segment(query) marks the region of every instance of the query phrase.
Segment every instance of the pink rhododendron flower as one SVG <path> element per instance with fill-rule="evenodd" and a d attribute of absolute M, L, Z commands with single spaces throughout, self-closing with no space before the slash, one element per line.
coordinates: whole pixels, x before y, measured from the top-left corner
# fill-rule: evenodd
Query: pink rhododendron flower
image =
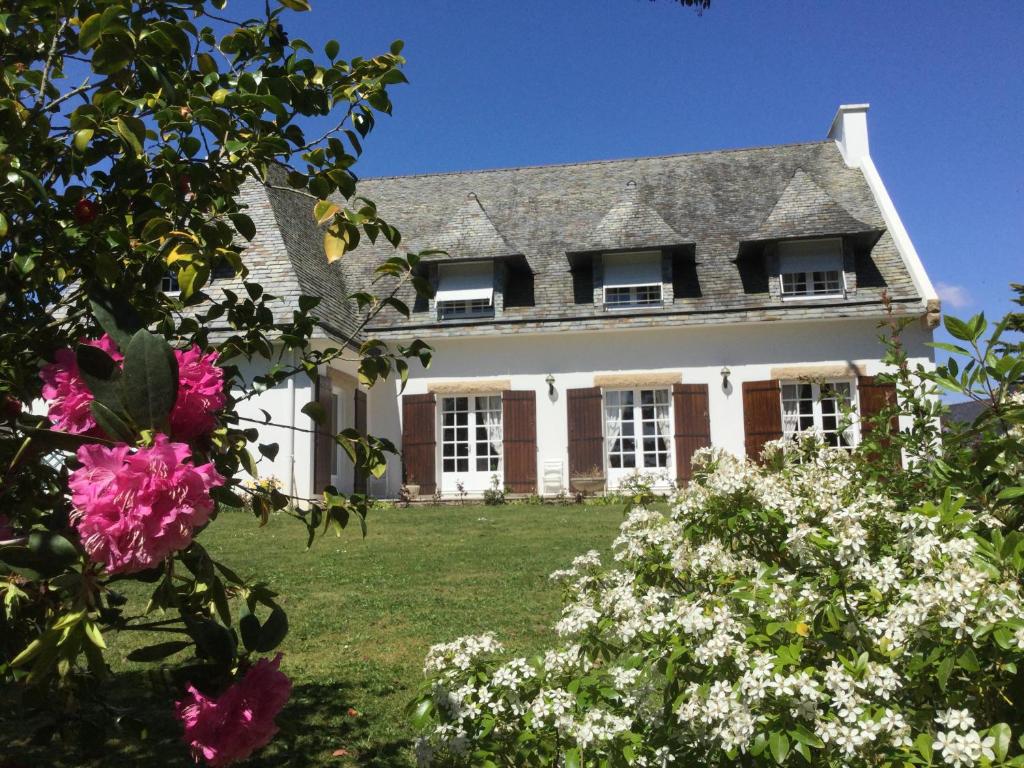
<path fill-rule="evenodd" d="M 176 703 L 176 714 L 184 725 L 184 739 L 188 743 L 197 762 L 202 758 L 212 767 L 224 766 L 247 757 L 267 744 L 278 730 L 274 720 L 290 696 L 292 683 L 279 669 L 281 653 L 272 660 L 261 659 L 239 680 L 218 697 L 208 698 L 190 684 L 186 698 Z"/>
<path fill-rule="evenodd" d="M 55 352 L 55 362 L 44 365 L 39 372 L 43 382 L 42 396 L 47 402 L 49 419 L 55 429 L 74 434 L 88 433 L 98 429 L 89 406 L 94 399 L 81 376 L 77 364 L 74 349 L 62 349 Z M 80 343 L 100 348 L 119 363 L 123 358 L 109 335 L 105 334 L 97 340 L 84 340 Z"/>
<path fill-rule="evenodd" d="M 72 520 L 80 534 L 84 547 L 93 561 L 104 564 L 109 573 L 132 573 L 153 567 L 173 552 L 186 548 L 192 540 L 195 528 L 205 524 L 214 506 L 209 490 L 225 481 L 210 462 L 197 467 L 187 462 L 191 456 L 189 445 L 170 441 L 166 435 L 158 434 L 152 447 L 84 445 L 77 450 L 77 457 L 82 466 L 68 477 L 73 507 Z"/>
<path fill-rule="evenodd" d="M 170 415 L 172 433 L 179 439 L 188 440 L 211 432 L 216 424 L 215 415 L 225 404 L 223 370 L 216 365 L 217 353 L 205 354 L 195 345 L 184 351 L 175 350 L 179 368 L 179 383 L 176 401 Z"/>

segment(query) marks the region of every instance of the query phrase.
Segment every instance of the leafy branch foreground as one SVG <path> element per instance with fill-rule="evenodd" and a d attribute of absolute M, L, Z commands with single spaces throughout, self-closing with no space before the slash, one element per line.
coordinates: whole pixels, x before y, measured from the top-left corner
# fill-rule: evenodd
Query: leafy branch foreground
<path fill-rule="evenodd" d="M 853 454 L 827 447 L 813 434 L 799 444 L 769 443 L 759 465 L 707 448 L 695 456 L 694 481 L 675 498 L 667 515 L 641 504 L 629 513 L 614 544 L 614 564 L 606 567 L 595 550 L 553 576 L 566 584 L 566 603 L 555 629 L 562 642 L 534 658 L 507 658 L 494 634 L 466 637 L 434 647 L 426 659 L 427 680 L 413 713 L 424 733 L 417 748 L 420 765 L 609 767 L 706 765 L 951 766 L 1024 766 L 1024 593 L 1024 349 L 1004 336 L 1020 326 L 1021 315 L 1010 315 L 990 331 L 983 316 L 945 322 L 957 345 L 936 344 L 954 356 L 936 370 L 911 370 L 894 321 L 886 355 L 900 399 L 862 428 L 863 442 Z M 986 406 L 974 424 L 940 431 L 937 386 L 978 401 Z"/>
<path fill-rule="evenodd" d="M 409 311 L 396 296 L 406 286 L 428 290 L 416 271 L 420 255 L 399 251 L 401 234 L 379 215 L 372 201 L 357 197 L 353 168 L 378 115 L 391 113 L 390 87 L 404 82 L 400 41 L 378 57 L 343 59 L 334 40 L 319 55 L 283 27 L 287 12 L 310 10 L 307 0 L 279 0 L 255 18 L 233 19 L 225 1 L 20 0 L 0 4 L 0 402 L 0 595 L 0 671 L 5 697 L 16 696 L 25 722 L 38 723 L 33 739 L 95 740 L 105 733 L 132 739 L 137 726 L 105 698 L 107 640 L 121 633 L 158 633 L 163 641 L 133 651 L 132 659 L 163 668 L 165 689 L 195 758 L 219 766 L 241 759 L 268 742 L 291 686 L 272 654 L 288 633 L 289 620 L 275 590 L 257 576 L 248 580 L 211 556 L 197 539 L 225 507 L 249 506 L 264 523 L 273 510 L 283 510 L 306 527 L 310 544 L 319 531 L 366 519 L 367 497 L 326 488 L 316 499 L 292 499 L 274 487 L 240 481 L 258 475 L 260 456 L 273 461 L 279 446 L 260 440 L 260 426 L 236 413 L 239 403 L 298 374 L 315 379 L 335 360 L 356 365 L 364 385 L 408 373 L 410 360 L 429 363 L 430 349 L 420 342 L 393 349 L 375 340 L 360 341 L 361 330 L 382 310 Z M 244 192 L 268 186 L 308 200 L 310 217 L 323 227 L 326 258 L 335 261 L 364 239 L 388 242 L 396 251 L 376 269 L 374 290 L 347 297 L 360 316 L 353 333 L 340 333 L 311 296 L 283 309 L 247 268 L 247 244 L 259 236 Z M 333 437 L 360 472 L 380 476 L 393 444 L 349 429 Z M 254 361 L 261 374 L 248 381 L 240 371 Z M 42 400 L 47 416 L 30 414 L 28 404 Z M 175 277 L 180 293 L 162 291 L 168 277 Z"/>

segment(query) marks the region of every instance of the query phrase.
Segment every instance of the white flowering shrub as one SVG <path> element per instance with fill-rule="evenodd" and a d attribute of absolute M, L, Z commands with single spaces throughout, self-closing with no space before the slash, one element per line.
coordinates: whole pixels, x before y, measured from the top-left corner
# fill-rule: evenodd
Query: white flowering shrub
<path fill-rule="evenodd" d="M 941 503 L 900 510 L 881 487 L 866 486 L 847 453 L 806 445 L 773 470 L 711 450 L 697 456 L 694 482 L 674 500 L 669 513 L 638 507 L 628 515 L 614 544 L 614 566 L 604 568 L 593 551 L 553 576 L 567 582 L 569 598 L 555 628 L 563 645 L 533 659 L 501 659 L 494 637 L 466 638 L 433 648 L 426 664 L 430 683 L 417 714 L 434 727 L 418 746 L 421 764 L 652 766 L 740 763 L 867 765 L 1024 765 L 1017 740 L 1022 719 L 1016 706 L 1022 691 L 1017 668 L 1024 644 L 1024 602 L 1021 595 L 1024 538 L 1019 533 L 979 535 L 994 523 L 949 494 Z"/>
<path fill-rule="evenodd" d="M 1024 766 L 1024 678 L 1018 668 L 1024 655 L 1024 534 L 1024 354 L 1001 335 L 1024 328 L 1024 316 L 1010 315 L 984 343 L 985 318 L 946 319 L 951 335 L 967 344 L 944 346 L 969 360 L 911 372 L 895 331 L 888 348 L 901 403 L 882 412 L 855 453 L 824 448 L 816 439 L 768 445 L 760 465 L 713 450 L 697 452 L 692 483 L 671 500 L 668 511 L 638 505 L 629 511 L 613 546 L 614 563 L 602 564 L 599 552 L 588 552 L 551 577 L 566 583 L 567 601 L 555 627 L 560 644 L 533 658 L 506 659 L 492 634 L 433 647 L 426 663 L 427 680 L 414 715 L 425 731 L 417 749 L 420 765 L 618 767 L 739 765 L 916 766 Z M 970 427 L 939 431 L 937 386 L 982 402 L 985 410 Z M 899 415 L 912 426 L 896 433 L 892 419 Z"/>

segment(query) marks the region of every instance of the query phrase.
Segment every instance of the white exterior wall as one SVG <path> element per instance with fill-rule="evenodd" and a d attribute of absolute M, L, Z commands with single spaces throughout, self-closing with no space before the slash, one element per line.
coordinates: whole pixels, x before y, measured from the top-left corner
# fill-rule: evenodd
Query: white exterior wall
<path fill-rule="evenodd" d="M 241 421 L 238 426 L 243 429 L 252 428 L 259 429 L 259 443 L 278 443 L 279 450 L 275 460 L 271 461 L 259 454 L 255 445 L 251 446 L 261 478 L 275 477 L 281 482 L 282 492 L 295 496 L 306 497 L 310 495 L 312 480 L 311 468 L 313 459 L 311 434 L 290 429 L 312 430 L 315 424 L 300 409 L 314 397 L 313 385 L 306 376 L 300 374 L 237 405 L 238 415 L 254 421 Z M 265 360 L 257 359 L 250 363 L 232 360 L 248 383 L 254 376 L 264 372 L 269 368 Z M 271 422 L 279 426 L 264 424 L 266 418 L 261 409 L 269 413 Z"/>
<path fill-rule="evenodd" d="M 781 322 L 580 333 L 571 332 L 479 338 L 458 338 L 430 340 L 434 353 L 430 370 L 412 370 L 406 393 L 428 393 L 431 381 L 509 380 L 512 390 L 535 390 L 537 410 L 538 487 L 543 481 L 544 460 L 561 460 L 563 468 L 563 488 L 568 486 L 568 435 L 565 393 L 568 389 L 594 386 L 594 375 L 652 371 L 681 372 L 682 383 L 708 383 L 712 444 L 740 456 L 745 453 L 742 396 L 742 382 L 770 379 L 773 366 L 853 364 L 869 376 L 883 371 L 880 358 L 884 352 L 877 320 L 838 320 L 801 323 Z M 400 403 L 374 390 L 371 432 L 390 438 L 400 445 Z M 930 332 L 916 322 L 906 328 L 902 337 L 912 363 L 931 365 Z M 396 459 L 394 471 L 389 468 L 387 495 L 397 494 L 400 483 L 400 468 Z M 730 386 L 724 391 L 720 371 L 724 365 L 731 369 Z M 545 380 L 549 373 L 555 377 L 555 396 L 550 398 Z"/>

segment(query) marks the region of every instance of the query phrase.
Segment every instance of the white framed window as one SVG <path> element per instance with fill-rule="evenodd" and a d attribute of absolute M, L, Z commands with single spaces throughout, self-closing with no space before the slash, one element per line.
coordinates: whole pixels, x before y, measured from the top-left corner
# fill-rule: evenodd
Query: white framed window
<path fill-rule="evenodd" d="M 161 284 L 160 288 L 163 293 L 168 295 L 172 295 L 180 293 L 180 287 L 177 272 L 176 270 L 168 270 L 161 279 Z"/>
<path fill-rule="evenodd" d="M 438 284 L 435 299 L 439 319 L 448 319 L 486 316 L 493 315 L 493 286 L 494 278 L 492 261 L 464 263 L 446 264 L 439 265 Z"/>
<path fill-rule="evenodd" d="M 662 259 L 660 251 L 603 254 L 603 267 L 604 304 L 607 309 L 618 309 L 645 306 L 659 305 L 663 302 Z"/>
<path fill-rule="evenodd" d="M 438 302 L 438 311 L 440 319 L 449 319 L 461 317 L 473 317 L 488 316 L 493 314 L 493 306 L 490 300 L 484 299 L 473 299 L 471 300 L 455 300 Z"/>
<path fill-rule="evenodd" d="M 783 433 L 785 438 L 796 439 L 804 432 L 813 431 L 821 434 L 826 444 L 833 447 L 852 448 L 857 438 L 854 424 L 844 423 L 844 411 L 855 408 L 855 388 L 851 381 L 833 381 L 829 382 L 784 382 L 781 386 L 781 398 Z"/>
<path fill-rule="evenodd" d="M 779 275 L 782 299 L 841 297 L 845 295 L 845 274 L 843 268 L 842 243 L 840 239 L 822 239 L 779 243 Z"/>
<path fill-rule="evenodd" d="M 460 482 L 466 491 L 481 491 L 491 486 L 491 477 L 496 474 L 501 481 L 503 474 L 502 460 L 503 452 L 502 400 L 500 395 L 444 396 L 441 400 L 441 462 L 442 492 L 457 492 Z"/>
<path fill-rule="evenodd" d="M 624 478 L 637 472 L 665 472 L 672 466 L 672 425 L 670 409 L 671 398 L 668 389 L 630 389 L 626 390 L 606 390 L 604 394 L 605 444 L 609 486 L 614 487 Z"/>

